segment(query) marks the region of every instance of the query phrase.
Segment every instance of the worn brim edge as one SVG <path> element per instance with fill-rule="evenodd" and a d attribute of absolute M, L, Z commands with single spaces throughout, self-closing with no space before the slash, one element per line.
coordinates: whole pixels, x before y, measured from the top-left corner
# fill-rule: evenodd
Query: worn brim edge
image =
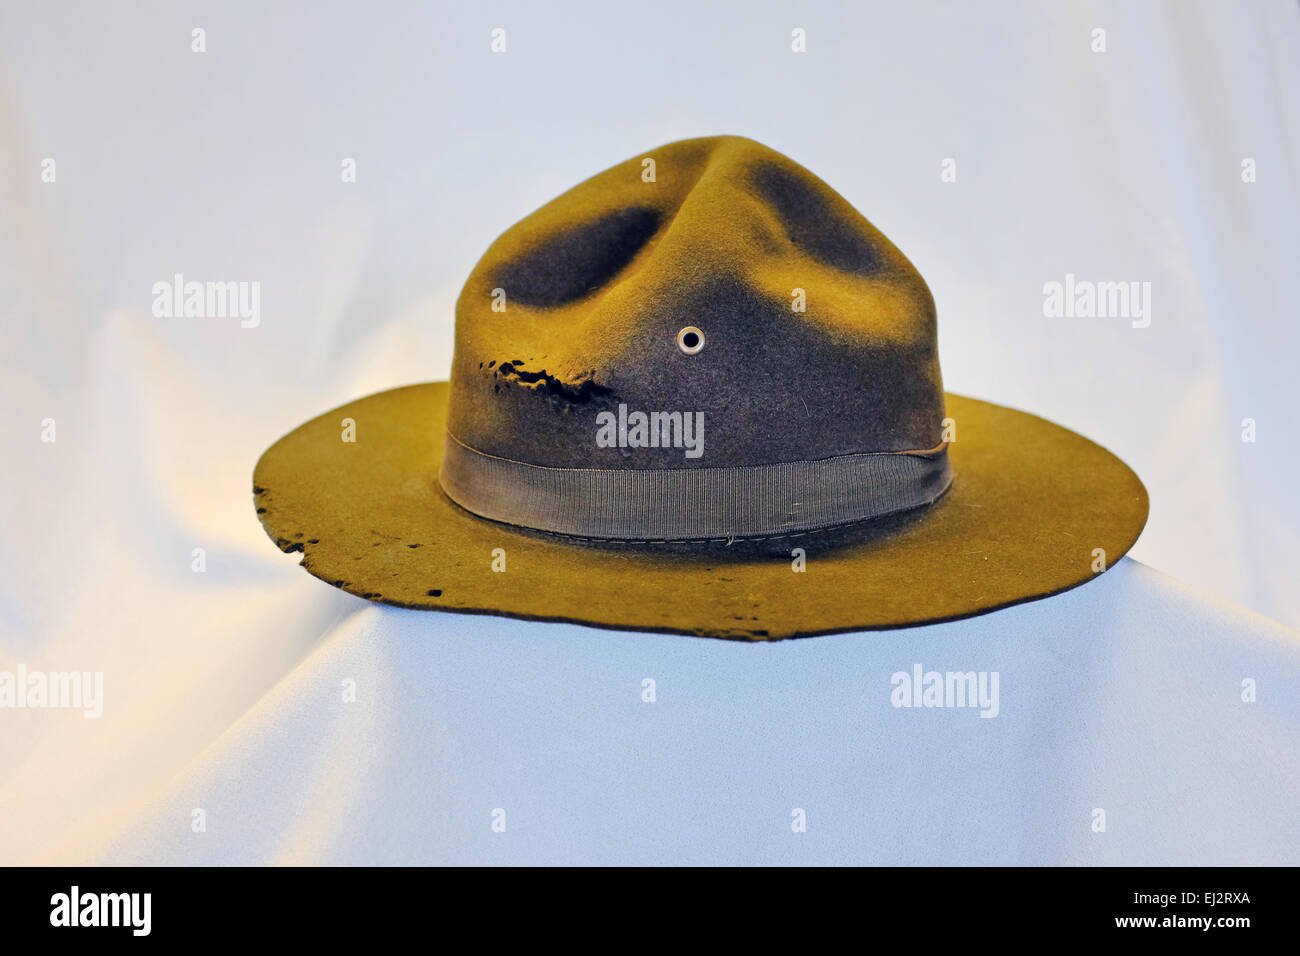
<path fill-rule="evenodd" d="M 443 494 L 436 480 L 442 453 L 448 385 L 441 381 L 393 389 L 347 403 L 298 427 L 266 450 L 254 470 L 254 497 L 263 528 L 281 550 L 302 553 L 301 563 L 312 575 L 359 597 L 399 607 L 745 640 L 767 640 L 916 626 L 970 617 L 1053 595 L 1086 583 L 1121 557 L 1139 537 L 1149 511 L 1146 490 L 1131 469 L 1106 449 L 1059 425 L 1022 411 L 948 393 L 948 415 L 956 421 L 957 439 L 949 448 L 956 477 L 947 496 L 907 520 L 863 529 L 860 536 L 805 534 L 775 541 L 763 549 L 616 547 L 513 528 L 466 513 Z M 804 550 L 803 571 L 796 571 L 795 548 Z M 351 419 L 351 441 L 345 441 L 345 419 Z"/>

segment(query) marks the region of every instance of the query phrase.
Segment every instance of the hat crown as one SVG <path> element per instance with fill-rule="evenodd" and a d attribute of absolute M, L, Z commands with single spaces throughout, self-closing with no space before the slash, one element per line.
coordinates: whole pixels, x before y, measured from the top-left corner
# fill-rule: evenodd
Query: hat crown
<path fill-rule="evenodd" d="M 488 455 L 550 467 L 631 469 L 704 468 L 806 461 L 850 454 L 928 449 L 940 442 L 943 406 L 933 299 L 921 275 L 894 245 L 830 187 L 790 159 L 751 140 L 734 136 L 680 141 L 646 152 L 585 181 L 517 223 L 493 243 L 470 275 L 458 301 L 448 429 L 457 442 Z M 639 411 L 698 416 L 704 433 L 699 454 L 685 455 L 680 443 L 626 441 L 626 417 Z M 600 426 L 618 415 L 619 441 L 600 441 Z"/>

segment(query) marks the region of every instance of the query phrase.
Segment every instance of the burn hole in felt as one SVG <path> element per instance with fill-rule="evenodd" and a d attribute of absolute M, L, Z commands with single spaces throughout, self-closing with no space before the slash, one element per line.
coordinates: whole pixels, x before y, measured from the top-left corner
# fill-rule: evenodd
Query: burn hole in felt
<path fill-rule="evenodd" d="M 582 404 L 611 395 L 611 389 L 597 384 L 591 377 L 570 383 L 563 382 L 543 369 L 539 371 L 530 371 L 519 367 L 521 363 L 517 360 L 513 362 L 501 362 L 498 371 L 499 375 L 505 377 L 507 381 L 516 381 L 538 389 L 544 394 L 562 399 L 568 402 Z"/>
<path fill-rule="evenodd" d="M 883 263 L 872 243 L 862 235 L 862 223 L 852 218 L 854 213 L 847 203 L 833 204 L 803 179 L 772 163 L 762 163 L 752 172 L 752 182 L 759 193 L 775 210 L 783 222 L 789 239 L 800 250 L 830 266 L 846 271 L 869 276 L 881 271 Z"/>
<path fill-rule="evenodd" d="M 606 284 L 622 271 L 659 229 L 660 215 L 654 210 L 638 206 L 615 211 L 597 220 L 548 237 L 534 248 L 502 266 L 498 274 L 500 284 L 514 300 L 524 305 L 543 308 L 556 307 L 579 299 Z"/>

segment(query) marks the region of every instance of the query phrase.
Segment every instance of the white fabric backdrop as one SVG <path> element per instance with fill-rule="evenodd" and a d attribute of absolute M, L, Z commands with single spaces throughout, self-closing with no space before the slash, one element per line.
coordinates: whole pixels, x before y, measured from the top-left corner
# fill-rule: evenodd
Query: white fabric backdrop
<path fill-rule="evenodd" d="M 195 762 L 101 858 L 113 863 L 932 864 L 1300 864 L 1300 697 L 1300 656 L 1295 632 L 1225 607 L 1126 559 L 1092 586 L 965 622 L 870 635 L 847 635 L 762 646 L 440 615 L 390 609 L 358 611 Z M 974 709 L 910 709 L 891 706 L 891 674 L 923 669 L 998 672 L 998 715 L 985 719 Z M 1240 699 L 1243 676 L 1257 678 L 1262 697 L 1251 705 Z M 206 831 L 191 831 L 192 809 L 204 809 Z M 640 699 L 645 677 L 655 679 L 655 703 Z M 344 680 L 356 681 L 356 703 L 343 703 Z M 794 809 L 805 811 L 806 832 L 792 831 Z M 497 809 L 505 810 L 506 832 L 491 829 Z M 1105 832 L 1092 829 L 1097 809 L 1104 811 Z"/>
<path fill-rule="evenodd" d="M 435 719 L 419 677 L 508 666 L 508 649 L 559 656 L 578 674 L 646 656 L 701 661 L 714 686 L 713 704 L 696 698 L 700 721 L 715 708 L 780 728 L 795 700 L 815 709 L 811 677 L 830 655 L 846 655 L 844 680 L 864 682 L 861 714 L 825 702 L 827 743 L 807 753 L 840 758 L 862 724 L 880 720 L 879 667 L 932 659 L 930 630 L 750 648 L 369 608 L 311 579 L 271 547 L 252 513 L 250 469 L 263 448 L 308 416 L 378 388 L 446 376 L 455 296 L 481 250 L 513 221 L 585 176 L 668 140 L 720 132 L 747 134 L 796 158 L 841 191 L 919 266 L 936 294 L 946 386 L 1026 409 L 1077 429 L 1122 455 L 1148 484 L 1153 514 L 1133 557 L 1215 596 L 1198 597 L 1130 564 L 1071 596 L 942 629 L 957 642 L 986 636 L 1021 686 L 1034 689 L 999 720 L 892 723 L 867 757 L 816 778 L 835 815 L 851 804 L 844 774 L 916 752 L 897 785 L 858 793 L 880 819 L 915 806 L 923 768 L 947 796 L 918 810 L 915 833 L 900 832 L 871 859 L 1295 861 L 1295 632 L 1280 630 L 1221 601 L 1300 627 L 1300 517 L 1292 494 L 1299 439 L 1291 368 L 1300 343 L 1300 15 L 1293 3 L 819 5 L 671 3 L 620 13 L 605 4 L 427 6 L 0 4 L 0 669 L 104 670 L 106 716 L 0 710 L 0 860 L 366 858 L 780 858 L 745 829 L 787 797 L 762 748 L 747 749 L 729 764 L 741 776 L 759 774 L 753 803 L 710 841 L 687 827 L 659 843 L 603 821 L 587 839 L 479 846 L 447 818 L 419 839 L 382 843 L 383 818 L 401 833 L 417 807 L 421 784 L 462 772 L 459 807 L 490 792 L 490 747 L 468 764 L 434 760 L 414 730 Z M 1144 842 L 1081 843 L 1062 816 L 1096 799 L 1078 767 L 1053 764 L 1016 713 L 1094 729 L 1066 748 L 1081 762 L 1094 747 L 1121 748 L 1096 766 L 1117 802 L 1165 808 Z M 178 272 L 195 279 L 260 281 L 263 319 L 155 319 L 151 288 Z M 1152 321 L 1044 318 L 1042 286 L 1072 273 L 1084 279 L 1152 283 Z M 318 749 L 333 725 L 302 700 L 318 680 L 334 694 L 338 669 L 397 668 L 385 703 L 363 696 L 336 751 Z M 178 844 L 167 809 L 201 799 L 229 815 L 262 803 L 268 822 L 201 845 Z M 945 765 L 936 754 L 995 764 L 1008 750 L 1023 754 L 1012 778 L 980 777 L 983 794 L 970 804 L 941 780 Z M 587 757 L 560 764 L 576 774 L 551 784 L 580 806 L 582 774 L 619 772 L 615 748 L 636 743 L 604 730 Z M 1216 785 L 1233 839 L 1190 835 L 1210 828 L 1173 790 Z M 543 727 L 574 732 L 584 692 L 551 684 Z M 1203 734 L 1215 765 L 1172 756 L 1134 784 L 1144 738 L 1189 756 Z M 768 662 L 798 657 L 806 696 L 786 697 Z M 487 721 L 513 711 L 461 685 L 452 696 Z M 766 704 L 730 702 L 727 674 L 767 687 Z M 675 811 L 686 790 L 639 791 L 646 810 Z M 1041 661 L 1106 658 L 1105 681 Z M 710 742 L 679 755 L 655 751 L 676 774 L 703 760 Z M 1242 678 L 1257 676 L 1263 690 L 1253 712 L 1235 701 Z M 484 745 L 469 725 L 455 722 L 460 754 Z M 1192 714 L 1179 693 L 1228 694 Z M 1251 759 L 1259 789 L 1220 769 Z M 1141 673 L 1163 672 L 1172 695 L 1149 694 Z M 1003 807 L 999 822 L 978 827 L 979 800 Z M 790 52 L 790 30 L 807 29 L 808 53 Z M 340 182 L 340 161 L 357 159 L 358 182 Z M 492 54 L 489 31 L 507 30 L 507 53 Z M 207 53 L 191 53 L 191 29 L 206 29 Z M 191 572 L 192 548 L 207 551 L 207 573 Z M 1258 441 L 1240 441 L 1241 419 L 1257 421 Z M 718 785 L 718 800 L 743 804 L 745 792 Z M 338 775 L 353 753 L 365 780 Z M 298 753 L 303 781 L 279 780 Z M 954 158 L 957 181 L 940 181 L 941 161 Z M 55 419 L 57 441 L 41 442 L 42 420 Z M 1119 659 L 1131 638 L 1142 672 Z M 1106 30 L 1106 53 L 1090 49 L 1095 28 Z M 1241 181 L 1242 159 L 1252 158 L 1257 182 Z M 42 160 L 54 159 L 56 180 L 41 182 Z M 367 813 L 363 822 L 339 815 L 349 804 Z M 1222 661 L 1212 679 L 1195 662 Z"/>

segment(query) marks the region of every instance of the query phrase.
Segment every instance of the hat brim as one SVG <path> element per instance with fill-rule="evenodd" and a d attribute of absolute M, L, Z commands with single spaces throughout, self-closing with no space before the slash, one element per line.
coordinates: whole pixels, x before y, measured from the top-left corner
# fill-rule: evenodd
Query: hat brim
<path fill-rule="evenodd" d="M 394 389 L 356 400 L 303 424 L 266 450 L 253 471 L 256 512 L 271 539 L 285 552 L 302 552 L 301 564 L 313 575 L 356 596 L 395 606 L 735 639 L 766 640 L 918 625 L 972 616 L 1058 593 L 1088 582 L 1124 555 L 1137 540 L 1148 515 L 1147 491 L 1131 469 L 1107 450 L 1072 431 L 1025 412 L 949 393 L 945 399 L 958 433 L 949 450 L 956 478 L 947 494 L 929 508 L 844 529 L 727 545 L 614 544 L 531 531 L 477 517 L 454 504 L 438 486 L 449 388 L 441 381 Z M 355 441 L 344 441 L 344 419 L 352 419 Z"/>

